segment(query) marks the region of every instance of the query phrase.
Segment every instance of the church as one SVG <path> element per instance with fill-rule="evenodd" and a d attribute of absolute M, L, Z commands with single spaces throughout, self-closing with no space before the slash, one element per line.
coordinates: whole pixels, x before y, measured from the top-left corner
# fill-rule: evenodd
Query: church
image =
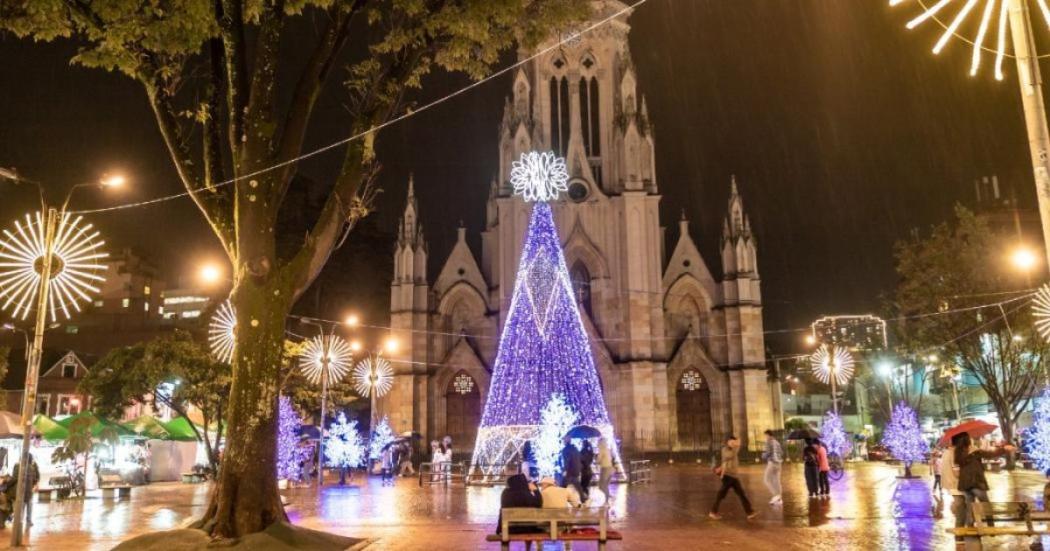
<path fill-rule="evenodd" d="M 726 435 L 735 434 L 745 446 L 759 447 L 764 429 L 781 426 L 779 382 L 769 376 L 765 361 L 761 295 L 755 239 L 735 180 L 725 183 L 731 189 L 721 237 L 721 277 L 717 280 L 698 250 L 686 219 L 680 220 L 678 241 L 669 249 L 661 219 L 653 127 L 644 98 L 639 93 L 628 42 L 630 27 L 624 15 L 527 62 L 517 70 L 498 133 L 499 174 L 490 186 L 479 255 L 467 245 L 466 230 L 460 227 L 457 241 L 437 274 L 427 274 L 428 249 L 412 182 L 398 230 L 391 294 L 391 327 L 402 346 L 391 359 L 396 373 L 393 388 L 378 404 L 380 414 L 388 416 L 395 431 L 417 430 L 429 440 L 451 435 L 458 453 L 473 447 L 516 277 L 524 236 L 532 206 L 513 194 L 508 180 L 512 162 L 527 150 L 553 151 L 565 158 L 570 174 L 568 192 L 551 205 L 612 422 L 624 450 L 664 452 L 717 450 Z M 617 0 L 595 1 L 595 22 L 627 7 Z M 556 42 L 554 36 L 535 51 L 542 51 Z M 522 51 L 519 58 L 528 60 L 535 52 Z"/>

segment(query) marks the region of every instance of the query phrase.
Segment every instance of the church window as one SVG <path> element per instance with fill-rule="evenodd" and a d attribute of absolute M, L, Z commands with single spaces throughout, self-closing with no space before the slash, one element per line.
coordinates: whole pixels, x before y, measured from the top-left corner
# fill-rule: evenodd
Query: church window
<path fill-rule="evenodd" d="M 550 118 L 551 144 L 552 150 L 562 157 L 566 155 L 569 138 L 570 126 L 569 91 L 567 78 L 563 77 L 559 78 L 552 77 L 550 81 L 550 101 L 551 105 Z"/>
<path fill-rule="evenodd" d="M 577 301 L 590 317 L 592 315 L 591 298 L 591 278 L 589 272 L 586 267 L 581 261 L 577 261 L 573 266 L 570 272 L 570 278 Z"/>
<path fill-rule="evenodd" d="M 461 372 L 453 379 L 453 388 L 456 393 L 466 395 L 464 394 L 469 394 L 473 391 L 474 385 L 474 380 L 468 374 Z"/>
<path fill-rule="evenodd" d="M 589 196 L 589 190 L 587 184 L 580 180 L 575 180 L 569 184 L 567 193 L 571 200 L 577 203 L 583 202 Z"/>
<path fill-rule="evenodd" d="M 600 157 L 600 131 L 598 85 L 595 77 L 585 78 L 580 79 L 579 85 L 580 107 L 580 123 L 585 150 L 588 158 Z"/>

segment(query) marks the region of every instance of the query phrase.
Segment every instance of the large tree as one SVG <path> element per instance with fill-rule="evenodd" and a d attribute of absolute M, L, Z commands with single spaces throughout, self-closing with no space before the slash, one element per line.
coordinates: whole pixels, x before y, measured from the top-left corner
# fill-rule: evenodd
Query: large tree
<path fill-rule="evenodd" d="M 237 312 L 236 346 L 228 414 L 229 431 L 221 475 L 204 518 L 203 528 L 218 537 L 237 537 L 287 519 L 278 495 L 274 473 L 276 412 L 282 344 L 287 313 L 319 273 L 348 230 L 368 211 L 377 167 L 374 149 L 377 127 L 402 111 L 406 91 L 420 87 L 422 77 L 435 66 L 479 77 L 515 42 L 527 47 L 587 15 L 588 0 L 173 0 L 169 3 L 144 0 L 4 0 L 0 25 L 20 36 L 46 40 L 70 36 L 82 45 L 74 63 L 117 71 L 141 83 L 178 176 L 219 239 L 232 265 L 232 300 Z M 349 111 L 348 135 L 365 135 L 343 145 L 341 168 L 331 184 L 323 209 L 295 251 L 279 256 L 274 225 L 302 153 L 317 101 L 333 73 L 342 73 Z M 281 48 L 293 24 L 299 31 L 309 27 L 312 18 L 319 29 L 314 37 L 296 33 L 297 46 L 312 40 L 312 49 L 304 59 L 291 59 Z"/>
<path fill-rule="evenodd" d="M 218 445 L 224 430 L 225 403 L 230 389 L 230 366 L 214 359 L 202 345 L 192 340 L 188 334 L 180 332 L 172 336 L 159 338 L 150 342 L 114 349 L 96 363 L 80 384 L 81 391 L 90 396 L 93 409 L 104 416 L 119 417 L 128 406 L 139 403 L 168 407 L 175 414 L 188 420 L 199 441 L 204 444 L 213 472 L 218 472 Z M 191 419 L 191 414 L 199 415 L 199 421 L 205 428 L 200 430 Z"/>
<path fill-rule="evenodd" d="M 1007 260 L 1007 254 L 1016 244 L 1017 238 L 990 226 L 987 220 L 962 207 L 957 207 L 955 221 L 936 226 L 929 236 L 916 235 L 896 245 L 897 272 L 900 278 L 895 297 L 895 308 L 900 318 L 897 330 L 905 345 L 920 357 L 930 354 L 938 354 L 937 364 L 949 362 L 977 380 L 997 414 L 1004 439 L 1014 442 L 1017 421 L 1037 392 L 1037 385 L 1046 375 L 1045 357 L 1050 348 L 1034 329 L 1029 299 L 1025 290 L 1030 284 Z"/>

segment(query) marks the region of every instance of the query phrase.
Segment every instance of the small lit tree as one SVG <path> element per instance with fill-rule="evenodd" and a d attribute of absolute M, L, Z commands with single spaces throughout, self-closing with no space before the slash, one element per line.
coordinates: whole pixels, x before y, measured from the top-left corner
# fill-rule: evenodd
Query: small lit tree
<path fill-rule="evenodd" d="M 1035 407 L 1032 414 L 1032 424 L 1024 433 L 1025 450 L 1039 471 L 1045 473 L 1050 469 L 1050 388 L 1046 388 L 1035 401 Z"/>
<path fill-rule="evenodd" d="M 301 463 L 309 458 L 311 449 L 301 446 L 299 433 L 301 425 L 301 421 L 290 400 L 287 396 L 281 396 L 279 401 L 277 447 L 277 478 L 295 481 L 302 479 L 303 475 Z"/>
<path fill-rule="evenodd" d="M 845 430 L 843 422 L 840 416 L 833 412 L 828 412 L 824 417 L 821 429 L 821 440 L 825 445 L 830 453 L 844 458 L 852 451 L 852 444 Z"/>
<path fill-rule="evenodd" d="M 564 436 L 575 424 L 579 417 L 561 394 L 554 394 L 541 411 L 541 423 L 539 435 L 534 445 L 536 464 L 541 477 L 554 476 L 556 472 L 559 454 L 563 446 L 562 441 Z"/>
<path fill-rule="evenodd" d="M 885 429 L 883 437 L 883 444 L 887 446 L 894 458 L 903 462 L 905 469 L 905 478 L 913 477 L 910 470 L 912 463 L 923 460 L 928 449 L 928 445 L 922 436 L 916 413 L 906 404 L 900 403 L 895 406 L 890 420 Z"/>
<path fill-rule="evenodd" d="M 325 461 L 328 466 L 339 468 L 351 468 L 363 466 L 364 461 L 364 445 L 362 437 L 359 433 L 356 420 L 348 421 L 344 413 L 340 412 L 328 431 L 328 435 L 325 444 Z"/>
<path fill-rule="evenodd" d="M 369 459 L 378 460 L 381 456 L 383 449 L 395 439 L 392 429 L 389 424 L 388 418 L 384 416 L 373 432 L 369 445 Z"/>

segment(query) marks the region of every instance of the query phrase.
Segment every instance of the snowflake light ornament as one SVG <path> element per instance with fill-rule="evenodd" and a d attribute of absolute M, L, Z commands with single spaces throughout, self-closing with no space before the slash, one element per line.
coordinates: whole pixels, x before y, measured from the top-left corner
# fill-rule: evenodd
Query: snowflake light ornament
<path fill-rule="evenodd" d="M 383 358 L 370 356 L 358 362 L 352 373 L 352 379 L 355 389 L 361 396 L 366 397 L 373 391 L 376 397 L 382 397 L 391 389 L 393 382 L 393 372 L 389 362 Z"/>
<path fill-rule="evenodd" d="M 100 250 L 104 243 L 99 237 L 100 233 L 80 216 L 75 217 L 65 212 L 58 221 L 53 242 L 49 296 L 47 307 L 52 322 L 56 320 L 60 311 L 67 319 L 71 317 L 70 308 L 80 312 L 79 303 L 90 301 L 89 293 L 99 293 L 106 266 L 101 260 L 109 256 Z M 46 223 L 44 214 L 37 212 L 34 218 L 27 214 L 24 221 L 16 221 L 14 231 L 3 230 L 3 239 L 0 243 L 0 309 L 13 308 L 12 314 L 15 318 L 26 319 L 33 307 L 41 285 L 41 274 L 45 252 Z"/>
<path fill-rule="evenodd" d="M 308 341 L 305 349 L 300 359 L 300 363 L 304 374 L 311 382 L 316 384 L 322 382 L 322 376 L 326 377 L 328 383 L 333 384 L 341 381 L 350 369 L 352 360 L 352 350 L 350 344 L 338 336 L 332 335 L 328 336 L 318 336 Z M 328 345 L 327 356 L 325 350 L 326 340 Z"/>
<path fill-rule="evenodd" d="M 851 354 L 843 347 L 822 345 L 811 357 L 811 369 L 814 376 L 821 382 L 825 384 L 830 383 L 833 376 L 837 385 L 846 385 L 852 376 L 854 367 L 854 361 Z"/>
<path fill-rule="evenodd" d="M 208 339 L 213 356 L 220 361 L 226 363 L 231 363 L 235 342 L 236 312 L 229 299 L 223 302 L 212 316 L 208 329 Z"/>
<path fill-rule="evenodd" d="M 524 200 L 530 202 L 544 202 L 556 200 L 560 192 L 567 191 L 569 177 L 564 158 L 559 157 L 553 152 L 541 152 L 534 151 L 521 154 L 520 160 L 513 162 L 510 173 L 510 181 L 516 194 L 521 194 Z"/>

